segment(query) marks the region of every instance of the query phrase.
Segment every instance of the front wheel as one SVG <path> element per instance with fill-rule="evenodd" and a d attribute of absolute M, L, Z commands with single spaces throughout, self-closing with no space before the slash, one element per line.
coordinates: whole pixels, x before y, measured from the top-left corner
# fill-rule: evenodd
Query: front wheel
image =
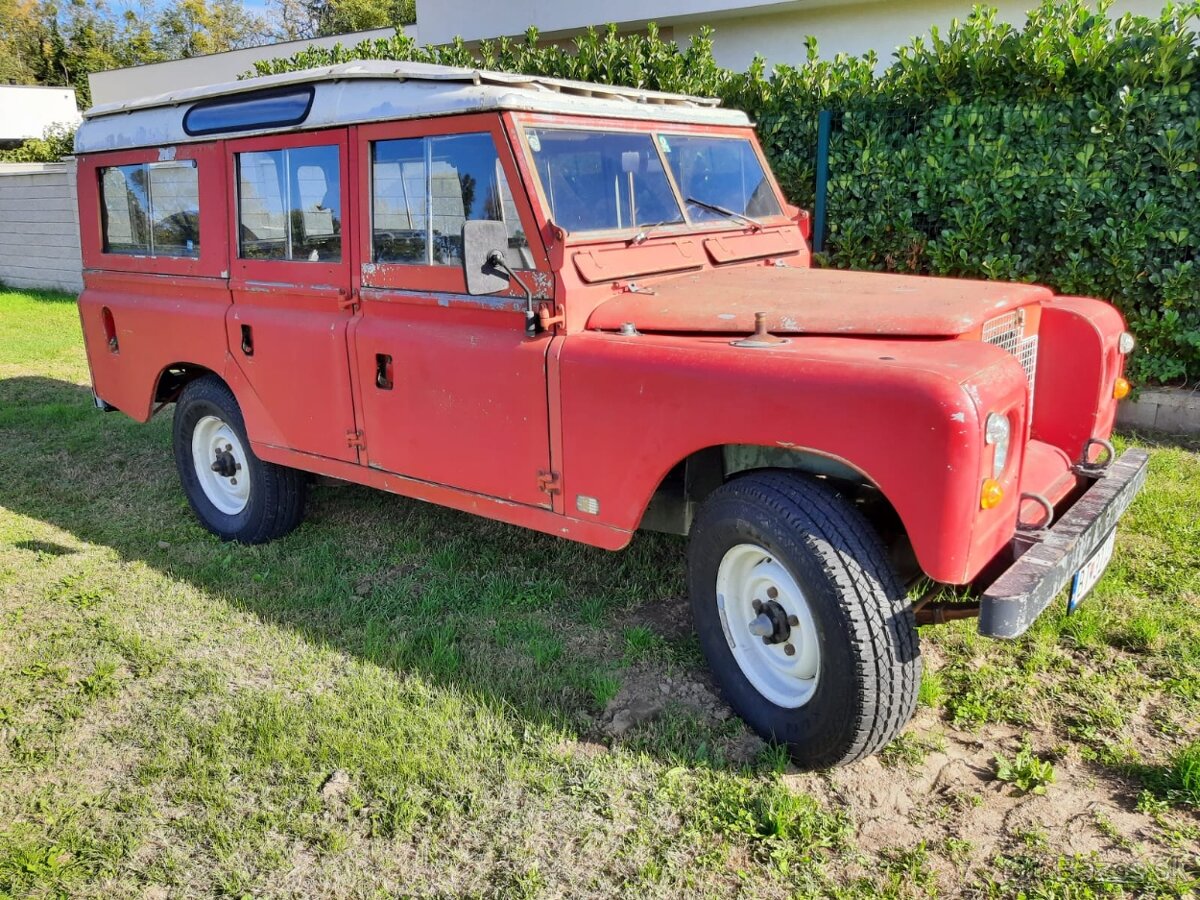
<path fill-rule="evenodd" d="M 230 388 L 216 376 L 207 375 L 187 384 L 176 405 L 173 429 L 174 456 L 185 494 L 199 521 L 220 538 L 249 544 L 262 543 L 284 535 L 294 529 L 303 518 L 307 489 L 305 473 L 259 460 L 250 447 L 240 409 Z"/>
<path fill-rule="evenodd" d="M 878 751 L 904 728 L 915 708 L 922 668 L 913 614 L 887 560 L 885 548 L 861 514 L 825 483 L 787 472 L 761 472 L 737 478 L 711 494 L 697 516 L 689 550 L 689 593 L 700 642 L 711 669 L 735 711 L 763 737 L 785 744 L 799 766 L 817 769 L 849 763 Z"/>

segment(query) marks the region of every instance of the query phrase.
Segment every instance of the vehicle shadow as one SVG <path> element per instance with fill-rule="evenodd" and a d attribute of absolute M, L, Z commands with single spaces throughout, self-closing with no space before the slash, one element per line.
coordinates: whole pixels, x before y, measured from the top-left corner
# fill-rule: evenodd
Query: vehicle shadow
<path fill-rule="evenodd" d="M 307 523 L 284 539 L 257 548 L 223 543 L 200 528 L 183 499 L 170 446 L 170 410 L 147 425 L 96 410 L 87 387 L 43 376 L 0 379 L 0 506 L 68 532 L 80 541 L 110 547 L 120 557 L 184 581 L 269 623 L 294 630 L 304 639 L 401 672 L 413 672 L 515 711 L 525 722 L 572 727 L 584 735 L 600 732 L 603 708 L 616 689 L 613 676 L 628 663 L 624 628 L 652 623 L 634 667 L 695 670 L 700 666 L 689 627 L 683 596 L 683 541 L 664 535 L 638 535 L 628 550 L 615 554 L 361 487 L 313 487 Z M 17 544 L 35 554 L 70 554 L 70 548 L 30 539 Z M 670 627 L 657 627 L 666 614 Z"/>

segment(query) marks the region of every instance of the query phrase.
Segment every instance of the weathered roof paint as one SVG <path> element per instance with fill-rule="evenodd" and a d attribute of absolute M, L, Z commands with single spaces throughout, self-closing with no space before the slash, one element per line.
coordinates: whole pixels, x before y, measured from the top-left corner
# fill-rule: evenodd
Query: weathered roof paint
<path fill-rule="evenodd" d="M 753 332 L 755 312 L 765 312 L 768 330 L 776 334 L 808 334 L 951 337 L 969 333 L 999 313 L 1053 297 L 1049 289 L 1035 285 L 774 266 L 742 266 L 685 274 L 652 284 L 654 294 L 620 294 L 596 307 L 588 321 L 589 330 L 618 330 L 623 322 L 634 322 L 640 331 L 674 333 L 708 333 L 739 334 Z"/>
<path fill-rule="evenodd" d="M 178 91 L 93 107 L 87 112 L 75 138 L 76 153 L 165 145 L 221 139 L 222 133 L 190 136 L 183 129 L 183 116 L 195 102 L 270 88 L 311 84 L 316 89 L 312 108 L 302 126 L 237 131 L 237 137 L 283 130 L 306 130 L 361 123 L 501 110 L 506 110 L 681 123 L 748 126 L 750 120 L 740 111 L 719 109 L 720 100 L 559 79 L 410 62 L 369 60 L 260 77 Z"/>

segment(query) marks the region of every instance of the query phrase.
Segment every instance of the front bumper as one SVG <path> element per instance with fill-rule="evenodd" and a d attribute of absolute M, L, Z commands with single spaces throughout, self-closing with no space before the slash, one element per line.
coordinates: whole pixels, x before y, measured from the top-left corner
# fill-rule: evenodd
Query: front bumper
<path fill-rule="evenodd" d="M 1145 482 L 1149 456 L 1144 450 L 1130 449 L 1109 465 L 1104 472 L 1052 527 L 1039 535 L 1034 543 L 982 593 L 978 631 L 985 636 L 1012 639 L 1024 633 L 1107 537 Z"/>

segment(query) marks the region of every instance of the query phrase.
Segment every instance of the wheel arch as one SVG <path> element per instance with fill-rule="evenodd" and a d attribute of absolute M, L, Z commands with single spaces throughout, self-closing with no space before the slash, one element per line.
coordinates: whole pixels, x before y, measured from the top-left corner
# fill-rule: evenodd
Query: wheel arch
<path fill-rule="evenodd" d="M 851 503 L 858 507 L 892 552 L 894 565 L 904 573 L 911 568 L 919 571 L 903 521 L 894 505 L 870 474 L 849 460 L 811 448 L 731 444 L 719 444 L 694 451 L 669 469 L 660 480 L 644 507 L 638 528 L 687 536 L 690 532 L 696 511 L 709 494 L 725 483 L 755 472 L 784 471 L 806 475 L 835 484 Z"/>
<path fill-rule="evenodd" d="M 152 415 L 169 403 L 174 402 L 187 384 L 207 375 L 212 375 L 227 384 L 221 374 L 202 364 L 185 361 L 178 361 L 162 367 L 155 380 L 152 398 Z"/>

